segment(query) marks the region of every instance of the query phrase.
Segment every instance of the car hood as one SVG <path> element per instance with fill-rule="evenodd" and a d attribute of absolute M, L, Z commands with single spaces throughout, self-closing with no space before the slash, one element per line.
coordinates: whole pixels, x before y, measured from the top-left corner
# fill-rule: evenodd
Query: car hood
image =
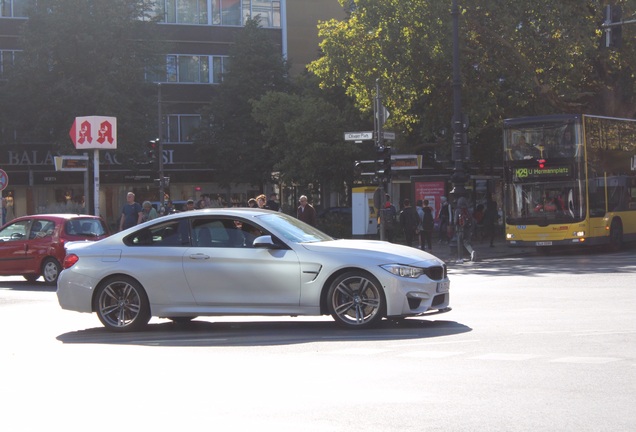
<path fill-rule="evenodd" d="M 443 261 L 433 255 L 416 248 L 382 241 L 372 240 L 349 240 L 344 239 L 330 241 L 311 243 L 303 243 L 302 246 L 309 251 L 320 253 L 341 254 L 364 256 L 386 263 L 393 263 L 408 264 L 422 266 L 426 266 L 443 264 Z"/>

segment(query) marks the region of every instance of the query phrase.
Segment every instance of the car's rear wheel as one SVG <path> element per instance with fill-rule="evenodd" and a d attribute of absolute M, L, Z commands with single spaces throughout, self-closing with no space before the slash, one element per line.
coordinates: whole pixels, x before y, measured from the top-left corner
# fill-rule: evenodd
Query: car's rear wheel
<path fill-rule="evenodd" d="M 103 325 L 110 330 L 121 332 L 132 331 L 138 331 L 145 327 L 151 318 L 149 302 L 146 294 L 142 286 L 134 279 L 124 276 L 117 276 L 109 279 L 103 282 L 96 291 L 94 309 Z"/>
<path fill-rule="evenodd" d="M 328 305 L 330 313 L 338 325 L 350 328 L 366 328 L 375 325 L 383 318 L 386 308 L 383 291 L 379 282 L 369 274 L 361 271 L 346 272 L 333 281 L 328 292 Z"/>
<path fill-rule="evenodd" d="M 48 284 L 56 284 L 60 273 L 62 269 L 60 263 L 54 258 L 49 257 L 44 260 L 42 266 L 42 276 L 44 277 L 44 281 Z"/>

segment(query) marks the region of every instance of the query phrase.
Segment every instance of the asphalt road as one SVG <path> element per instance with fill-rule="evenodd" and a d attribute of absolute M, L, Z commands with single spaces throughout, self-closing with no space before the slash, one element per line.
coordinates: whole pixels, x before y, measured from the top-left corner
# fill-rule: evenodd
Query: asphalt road
<path fill-rule="evenodd" d="M 284 317 L 202 318 L 184 327 L 154 318 L 148 331 L 130 334 L 106 333 L 95 316 L 59 310 L 53 289 L 12 278 L 0 278 L 0 363 L 3 373 L 0 400 L 3 429 L 10 431 L 34 431 L 60 427 L 67 431 L 127 429 L 148 430 L 180 430 L 373 431 L 628 431 L 636 429 L 636 291 L 636 252 L 629 250 L 621 253 L 502 257 L 450 268 L 453 312 L 424 319 L 411 319 L 397 325 L 388 322 L 370 331 L 340 331 L 328 317 Z"/>

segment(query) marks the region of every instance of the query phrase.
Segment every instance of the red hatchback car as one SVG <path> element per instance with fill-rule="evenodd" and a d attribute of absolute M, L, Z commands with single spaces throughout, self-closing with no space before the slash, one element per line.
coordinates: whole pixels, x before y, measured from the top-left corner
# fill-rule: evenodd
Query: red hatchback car
<path fill-rule="evenodd" d="M 0 228 L 0 275 L 4 276 L 15 275 L 21 275 L 28 281 L 33 282 L 42 275 L 46 283 L 55 284 L 62 269 L 62 265 L 65 255 L 65 243 L 72 241 L 95 241 L 107 237 L 110 233 L 106 223 L 100 217 L 88 215 L 68 214 L 44 214 L 19 217 L 11 221 Z"/>

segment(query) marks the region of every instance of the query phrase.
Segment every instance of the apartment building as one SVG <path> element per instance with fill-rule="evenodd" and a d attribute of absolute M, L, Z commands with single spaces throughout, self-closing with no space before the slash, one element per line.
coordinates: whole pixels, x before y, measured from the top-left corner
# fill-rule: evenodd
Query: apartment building
<path fill-rule="evenodd" d="M 210 101 L 213 87 L 221 82 L 230 47 L 237 32 L 240 32 L 247 18 L 259 16 L 261 26 L 272 40 L 281 47 L 281 53 L 287 57 L 293 74 L 300 73 L 306 64 L 317 57 L 319 52 L 316 26 L 319 20 L 345 17 L 345 12 L 337 0 L 157 0 L 157 12 L 160 17 L 160 37 L 170 42 L 173 51 L 166 54 L 166 69 L 150 79 L 158 84 L 158 102 L 162 115 L 163 161 L 164 175 L 170 178 L 170 184 L 166 191 L 173 200 L 195 198 L 204 193 L 221 196 L 227 202 L 243 203 L 251 196 L 263 192 L 250 185 L 223 185 L 210 169 L 197 162 L 190 133 L 201 121 L 197 113 L 202 105 Z M 8 174 L 9 182 L 2 196 L 12 195 L 16 215 L 42 212 L 76 198 L 93 193 L 90 186 L 86 192 L 84 173 L 55 171 L 51 147 L 40 143 L 24 143 L 19 146 L 11 140 L 9 132 L 0 135 L 0 168 Z M 159 176 L 155 169 L 129 170 L 119 165 L 115 156 L 104 153 L 100 165 L 99 209 L 101 214 L 111 223 L 117 219 L 127 191 L 134 190 L 139 199 L 158 200 L 158 189 L 154 180 Z M 12 64 L 17 53 L 21 50 L 19 38 L 20 27 L 27 19 L 27 7 L 32 0 L 0 0 L 0 81 L 6 67 Z"/>

